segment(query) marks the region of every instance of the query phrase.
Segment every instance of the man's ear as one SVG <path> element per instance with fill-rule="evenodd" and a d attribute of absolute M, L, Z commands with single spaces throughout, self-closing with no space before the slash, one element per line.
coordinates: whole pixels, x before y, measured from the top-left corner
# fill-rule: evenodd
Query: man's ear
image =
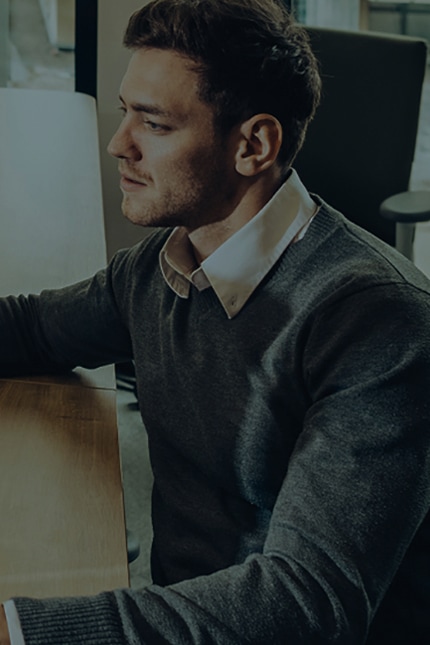
<path fill-rule="evenodd" d="M 235 167 L 237 172 L 244 176 L 254 176 L 266 170 L 274 164 L 277 158 L 282 142 L 282 127 L 279 121 L 273 116 L 269 114 L 257 114 L 241 124 L 240 129 L 240 139 L 235 160 Z"/>

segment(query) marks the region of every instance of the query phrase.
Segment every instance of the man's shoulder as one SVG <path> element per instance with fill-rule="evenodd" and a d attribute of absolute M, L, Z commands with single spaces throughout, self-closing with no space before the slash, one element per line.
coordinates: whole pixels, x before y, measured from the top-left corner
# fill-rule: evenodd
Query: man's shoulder
<path fill-rule="evenodd" d="M 350 221 L 340 213 L 322 201 L 319 210 L 303 238 L 290 246 L 263 284 L 260 293 L 277 302 L 278 307 L 282 302 L 289 311 L 307 312 L 313 316 L 316 312 L 325 310 L 333 305 L 349 302 L 366 303 L 376 298 L 389 302 L 405 303 L 409 306 L 423 306 L 430 309 L 430 280 L 411 262 L 394 249 Z"/>
<path fill-rule="evenodd" d="M 319 212 L 311 226 L 308 240 L 313 260 L 311 266 L 315 267 L 327 277 L 332 275 L 344 280 L 346 276 L 355 277 L 370 285 L 390 282 L 397 283 L 408 283 L 430 293 L 430 280 L 417 267 L 394 248 L 353 222 L 329 205 L 322 202 Z"/>

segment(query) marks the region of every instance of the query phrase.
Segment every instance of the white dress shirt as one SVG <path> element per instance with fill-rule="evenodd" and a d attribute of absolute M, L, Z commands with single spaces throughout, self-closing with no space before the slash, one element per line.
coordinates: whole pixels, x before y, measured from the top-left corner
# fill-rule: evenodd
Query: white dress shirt
<path fill-rule="evenodd" d="M 10 600 L 4 603 L 4 607 L 10 638 L 11 645 L 25 645 L 25 643 L 20 623 L 19 618 L 15 605 L 13 601 Z"/>
<path fill-rule="evenodd" d="M 176 228 L 169 237 L 160 253 L 160 266 L 165 279 L 174 292 L 182 298 L 187 298 L 192 284 L 199 290 L 212 286 L 228 317 L 232 318 L 237 315 L 253 292 L 290 244 L 302 238 L 318 209 L 317 205 L 312 199 L 296 173 L 293 169 L 287 180 L 255 216 L 229 238 L 198 266 L 188 236 L 182 228 Z"/>

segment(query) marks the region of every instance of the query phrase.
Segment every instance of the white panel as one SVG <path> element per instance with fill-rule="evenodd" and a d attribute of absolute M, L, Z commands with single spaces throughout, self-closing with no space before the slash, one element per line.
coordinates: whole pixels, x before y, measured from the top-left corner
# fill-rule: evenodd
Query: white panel
<path fill-rule="evenodd" d="M 104 265 L 106 260 L 95 100 L 86 95 L 70 92 L 28 89 L 0 88 L 0 295 L 13 293 L 26 283 L 30 291 L 40 285 L 42 275 L 45 288 L 61 287 L 65 280 L 71 283 L 89 276 Z M 27 248 L 26 256 L 17 255 L 16 249 L 22 249 Z M 58 257 L 62 263 L 58 271 Z"/>

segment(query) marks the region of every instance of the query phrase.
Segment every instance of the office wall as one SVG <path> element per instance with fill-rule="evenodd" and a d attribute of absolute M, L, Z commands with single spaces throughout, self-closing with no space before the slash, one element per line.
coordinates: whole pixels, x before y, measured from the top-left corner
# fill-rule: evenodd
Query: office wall
<path fill-rule="evenodd" d="M 360 20 L 360 0 L 306 0 L 305 19 L 307 25 L 314 26 L 338 28 L 356 30 L 359 28 Z"/>
<path fill-rule="evenodd" d="M 117 162 L 108 155 L 106 148 L 112 134 L 119 124 L 120 116 L 117 108 L 119 104 L 118 97 L 119 86 L 130 57 L 130 53 L 122 47 L 122 39 L 130 14 L 145 4 L 145 0 L 102 0 L 99 4 L 98 27 L 98 83 L 97 87 L 98 101 L 99 131 L 101 150 L 101 165 L 103 180 L 103 194 L 108 257 L 110 258 L 115 251 L 134 244 L 147 234 L 147 230 L 130 224 L 121 214 L 121 200 L 122 196 L 119 187 L 119 178 L 117 170 Z"/>
<path fill-rule="evenodd" d="M 75 0 L 63 0 L 59 2 L 58 0 L 39 0 L 39 4 L 42 14 L 50 43 L 55 47 L 66 49 L 73 49 L 75 38 Z"/>
<path fill-rule="evenodd" d="M 369 30 L 376 31 L 399 34 L 404 34 L 410 36 L 424 38 L 430 42 L 430 6 L 426 4 L 409 5 L 403 16 L 400 10 L 400 4 L 396 9 L 395 5 L 388 4 L 387 6 L 383 5 L 378 6 L 374 5 L 369 12 Z"/>

